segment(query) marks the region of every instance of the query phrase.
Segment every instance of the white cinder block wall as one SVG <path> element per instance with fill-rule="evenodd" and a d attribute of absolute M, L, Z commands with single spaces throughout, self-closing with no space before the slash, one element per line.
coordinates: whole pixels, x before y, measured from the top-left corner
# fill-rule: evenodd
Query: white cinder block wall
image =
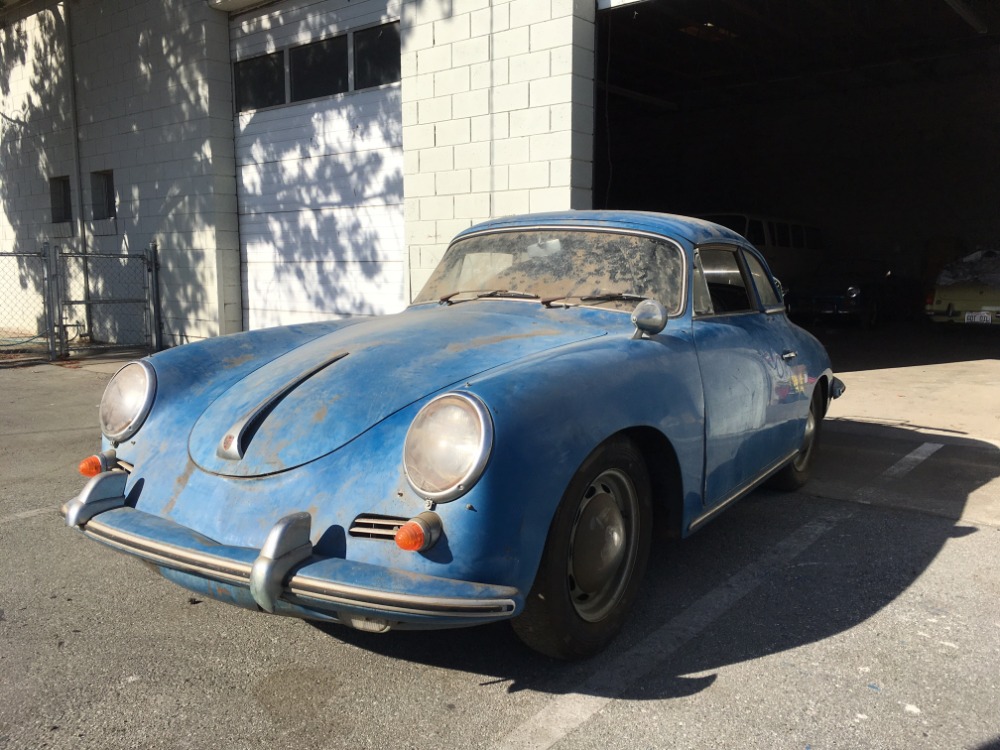
<path fill-rule="evenodd" d="M 25 51 L 0 58 L 0 74 L 8 78 L 0 137 L 0 249 L 33 252 L 43 240 L 95 252 L 137 252 L 154 240 L 160 248 L 164 343 L 171 345 L 241 329 L 241 293 L 232 126 L 232 102 L 227 16 L 200 0 L 154 3 L 143 0 L 86 0 L 70 3 L 32 3 L 13 7 L 0 31 L 5 50 Z M 91 172 L 113 171 L 117 217 L 112 221 L 93 221 Z M 49 178 L 70 176 L 73 222 L 52 224 Z M 74 140 L 70 72 L 74 71 L 78 158 L 73 149 Z"/>
<path fill-rule="evenodd" d="M 594 38 L 595 4 L 592 0 L 403 0 L 401 19 L 405 222 L 409 256 L 411 297 L 419 291 L 454 234 L 480 220 L 517 213 L 591 207 L 594 107 Z"/>

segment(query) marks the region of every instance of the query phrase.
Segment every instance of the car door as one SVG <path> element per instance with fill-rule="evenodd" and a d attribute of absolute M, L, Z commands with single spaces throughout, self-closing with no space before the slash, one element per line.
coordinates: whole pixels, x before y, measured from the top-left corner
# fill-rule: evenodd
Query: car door
<path fill-rule="evenodd" d="M 707 511 L 732 499 L 789 456 L 792 450 L 791 426 L 787 424 L 793 413 L 787 406 L 790 372 L 785 358 L 790 355 L 781 330 L 784 313 L 765 306 L 754 282 L 755 275 L 762 274 L 770 288 L 770 302 L 781 301 L 761 263 L 751 253 L 747 261 L 740 246 L 719 244 L 697 249 L 693 280 L 693 332 L 705 398 L 705 463 L 704 500 Z"/>

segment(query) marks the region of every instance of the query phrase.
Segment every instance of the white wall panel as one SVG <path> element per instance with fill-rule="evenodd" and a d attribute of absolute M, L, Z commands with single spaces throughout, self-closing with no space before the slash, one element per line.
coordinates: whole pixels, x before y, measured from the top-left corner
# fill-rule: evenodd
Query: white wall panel
<path fill-rule="evenodd" d="M 371 315 L 397 311 L 405 305 L 402 127 L 400 84 L 238 114 L 235 123 L 241 249 L 244 271 L 244 321 L 248 328 L 356 315 Z M 313 3 L 280 3 L 232 19 L 232 52 L 234 60 L 398 18 L 398 0 L 327 0 Z"/>

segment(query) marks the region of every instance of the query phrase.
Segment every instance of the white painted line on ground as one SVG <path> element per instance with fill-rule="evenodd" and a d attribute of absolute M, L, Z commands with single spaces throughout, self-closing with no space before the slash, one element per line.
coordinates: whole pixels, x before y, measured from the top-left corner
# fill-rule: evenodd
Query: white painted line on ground
<path fill-rule="evenodd" d="M 22 512 L 0 518 L 0 525 L 15 521 L 29 518 L 46 514 L 56 513 L 58 509 L 54 507 L 46 507 Z"/>
<path fill-rule="evenodd" d="M 923 444 L 888 468 L 882 475 L 883 478 L 892 479 L 897 479 L 902 477 L 914 470 L 917 466 L 942 448 L 944 444 L 927 442 Z"/>
<path fill-rule="evenodd" d="M 707 594 L 631 649 L 601 668 L 578 687 L 577 691 L 552 700 L 540 711 L 509 733 L 498 746 L 504 750 L 544 750 L 552 747 L 589 720 L 616 697 L 642 681 L 645 676 L 655 671 L 683 645 L 701 633 L 742 599 L 754 590 L 775 571 L 783 568 L 836 525 L 854 514 L 846 510 L 824 515 L 801 526 L 762 556 Z"/>

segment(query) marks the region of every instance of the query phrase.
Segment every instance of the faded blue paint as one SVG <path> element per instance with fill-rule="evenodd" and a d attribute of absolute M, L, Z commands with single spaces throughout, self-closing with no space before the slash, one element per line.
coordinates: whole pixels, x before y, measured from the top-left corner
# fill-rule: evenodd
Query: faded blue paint
<path fill-rule="evenodd" d="M 555 508 L 574 473 L 593 449 L 618 432 L 640 428 L 658 431 L 669 442 L 682 472 L 680 497 L 661 499 L 681 505 L 681 531 L 734 490 L 797 447 L 814 387 L 832 377 L 828 358 L 816 340 L 788 322 L 783 313 L 692 319 L 689 283 L 685 309 L 656 337 L 635 339 L 628 313 L 590 307 L 546 308 L 532 300 L 475 300 L 452 305 L 423 304 L 394 316 L 270 329 L 200 342 L 153 355 L 158 387 L 154 406 L 139 433 L 117 449 L 119 457 L 135 466 L 127 486 L 129 508 L 98 515 L 144 540 L 252 560 L 273 524 L 292 511 L 311 513 L 315 556 L 305 565 L 327 580 L 379 590 L 414 588 L 427 595 L 469 595 L 480 588 L 513 591 L 517 614 L 532 584 Z M 400 551 L 392 542 L 351 537 L 347 530 L 360 513 L 411 518 L 426 507 L 406 481 L 402 467 L 402 443 L 413 417 L 432 396 L 447 390 L 466 390 L 479 396 L 493 415 L 494 449 L 481 480 L 460 500 L 436 506 L 445 530 L 439 543 L 422 555 Z M 560 224 L 660 233 L 675 240 L 686 254 L 689 275 L 696 243 L 746 244 L 736 234 L 707 222 L 652 214 L 611 212 L 571 213 L 494 220 L 464 233 Z M 338 353 L 347 354 L 294 388 L 265 414 L 241 461 L 220 458 L 216 449 L 229 428 L 301 374 Z M 167 577 L 200 593 L 244 606 L 255 606 L 244 587 L 167 570 Z M 278 613 L 320 618 L 337 609 L 319 601 L 280 602 Z M 408 618 L 407 627 L 454 626 L 455 617 Z M 378 615 L 378 608 L 346 608 L 356 613 Z M 791 364 L 780 357 L 789 348 L 798 353 Z"/>

